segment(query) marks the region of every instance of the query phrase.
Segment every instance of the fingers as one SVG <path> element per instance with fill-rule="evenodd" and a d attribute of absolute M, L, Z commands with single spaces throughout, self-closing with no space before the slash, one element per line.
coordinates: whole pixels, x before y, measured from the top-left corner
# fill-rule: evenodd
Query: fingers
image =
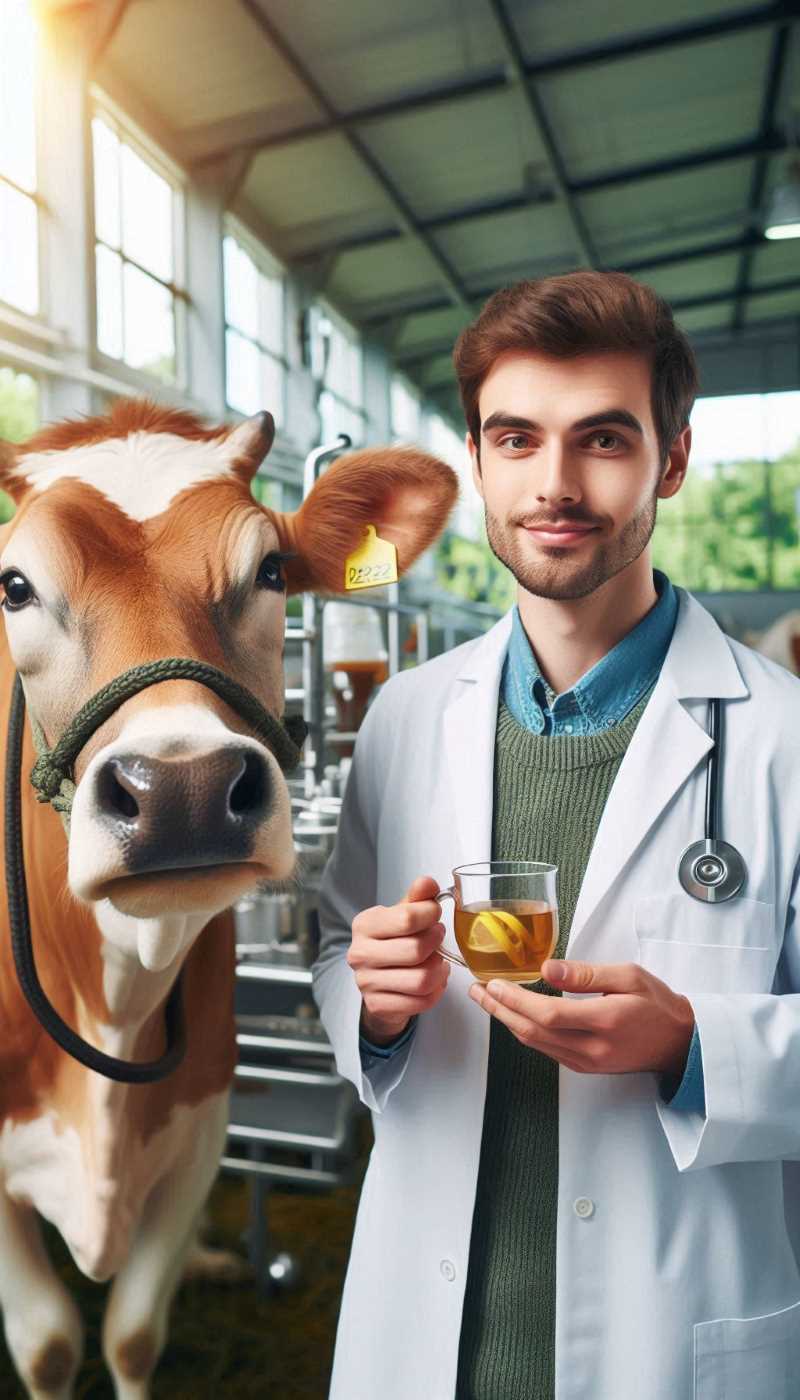
<path fill-rule="evenodd" d="M 649 975 L 639 964 L 627 963 L 619 965 L 593 964 L 568 959 L 560 960 L 549 959 L 542 966 L 542 973 L 545 979 L 555 987 L 572 992 L 627 993 L 641 993 L 647 989 Z"/>
<path fill-rule="evenodd" d="M 422 876 L 414 880 L 404 898 L 405 903 L 431 899 L 439 892 L 439 884 L 432 877 Z"/>
<path fill-rule="evenodd" d="M 365 999 L 371 992 L 396 994 L 424 998 L 444 989 L 449 975 L 449 965 L 434 954 L 425 962 L 416 967 L 381 969 L 362 969 L 357 978 L 359 986 Z"/>
<path fill-rule="evenodd" d="M 583 1031 L 596 1028 L 599 1019 L 597 1010 L 605 1008 L 605 1000 L 595 1000 L 583 1002 L 566 1000 L 527 990 L 518 984 L 494 979 L 483 990 L 488 996 L 482 1000 L 472 997 L 488 1011 L 487 999 L 496 1007 L 503 1007 L 507 1013 L 521 1018 L 528 1024 L 538 1028 L 542 1035 L 553 1037 L 567 1030 Z"/>
<path fill-rule="evenodd" d="M 376 939 L 371 939 L 363 944 L 354 944 L 354 955 L 350 960 L 351 966 L 357 967 L 363 965 L 382 968 L 395 967 L 415 967 L 426 961 L 439 947 L 445 934 L 444 924 L 437 923 L 422 933 L 414 936 Z"/>
<path fill-rule="evenodd" d="M 519 993 L 535 1002 L 554 1002 L 555 998 L 549 998 L 536 993 L 526 992 L 512 984 L 492 982 L 489 988 L 478 983 L 473 984 L 469 990 L 470 997 L 486 1012 L 504 1023 L 522 1043 L 539 1048 L 565 1048 L 570 1035 L 574 1040 L 581 1032 L 567 1029 L 555 1013 L 561 1008 L 535 1005 L 531 1008 L 517 996 L 508 997 L 508 993 Z"/>
<path fill-rule="evenodd" d="M 439 904 L 430 898 L 410 903 L 405 901 L 392 906 L 376 906 L 360 913 L 353 922 L 353 936 L 362 935 L 372 939 L 392 939 L 421 933 L 440 921 L 441 911 Z"/>

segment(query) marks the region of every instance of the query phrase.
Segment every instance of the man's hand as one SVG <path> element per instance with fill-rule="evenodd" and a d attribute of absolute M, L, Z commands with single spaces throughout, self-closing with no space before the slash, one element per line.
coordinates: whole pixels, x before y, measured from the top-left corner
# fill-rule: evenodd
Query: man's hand
<path fill-rule="evenodd" d="M 694 1028 L 694 1015 L 689 999 L 672 991 L 668 985 L 637 964 L 603 965 L 550 959 L 541 968 L 546 981 L 563 991 L 604 994 L 585 1000 L 549 997 L 500 980 L 470 986 L 469 994 L 483 1009 L 503 1022 L 521 1043 L 542 1052 L 575 1072 L 601 1074 L 653 1071 L 682 1077 Z"/>
<path fill-rule="evenodd" d="M 411 1017 L 431 1009 L 442 998 L 449 975 L 449 964 L 435 952 L 446 933 L 440 920 L 441 910 L 434 897 L 440 891 L 437 882 L 428 876 L 415 879 L 402 901 L 390 907 L 376 906 L 359 913 L 352 924 L 352 942 L 346 959 L 354 971 L 363 1002 L 361 1025 L 364 1036 L 376 1044 L 387 1044 L 403 1033 Z"/>

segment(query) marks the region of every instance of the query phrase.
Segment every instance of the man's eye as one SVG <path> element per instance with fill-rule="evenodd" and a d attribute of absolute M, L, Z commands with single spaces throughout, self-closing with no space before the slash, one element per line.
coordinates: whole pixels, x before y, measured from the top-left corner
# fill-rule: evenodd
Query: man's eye
<path fill-rule="evenodd" d="M 615 434 L 609 433 L 599 433 L 594 435 L 594 440 L 604 451 L 611 450 L 621 445 L 622 440 Z"/>
<path fill-rule="evenodd" d="M 282 560 L 284 556 L 273 554 L 266 556 L 260 566 L 256 578 L 256 586 L 279 592 L 285 591 L 286 584 L 282 569 Z"/>
<path fill-rule="evenodd" d="M 21 573 L 11 570 L 0 576 L 0 587 L 4 593 L 0 603 L 8 610 L 18 610 L 31 602 L 34 596 L 32 587 Z"/>
<path fill-rule="evenodd" d="M 523 434 L 515 434 L 503 439 L 500 445 L 509 448 L 514 451 L 524 450 L 528 444 L 528 438 Z"/>

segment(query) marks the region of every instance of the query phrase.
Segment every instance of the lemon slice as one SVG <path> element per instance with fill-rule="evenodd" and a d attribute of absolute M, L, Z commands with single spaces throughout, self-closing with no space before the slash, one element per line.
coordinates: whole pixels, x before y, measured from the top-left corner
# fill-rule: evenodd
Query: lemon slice
<path fill-rule="evenodd" d="M 522 922 L 513 915 L 505 911 L 493 909 L 480 912 L 476 918 L 470 931 L 469 946 L 481 951 L 494 951 L 499 948 L 517 968 L 524 966 L 527 956 L 535 951 L 527 930 Z"/>

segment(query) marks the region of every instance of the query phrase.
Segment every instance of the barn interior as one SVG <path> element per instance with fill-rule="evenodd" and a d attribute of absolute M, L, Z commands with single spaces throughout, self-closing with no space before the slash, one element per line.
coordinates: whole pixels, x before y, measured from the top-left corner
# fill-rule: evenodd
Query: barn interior
<path fill-rule="evenodd" d="M 454 340 L 495 290 L 516 281 L 585 268 L 626 271 L 666 297 L 696 352 L 701 383 L 688 488 L 659 510 L 655 562 L 708 606 L 728 631 L 800 675 L 800 49 L 798 0 L 570 0 L 407 0 L 401 5 L 339 0 L 0 0 L 0 438 L 22 443 L 46 422 L 106 412 L 118 398 L 139 396 L 231 424 L 267 408 L 276 421 L 276 442 L 252 486 L 257 500 L 280 511 L 295 510 L 346 445 L 417 444 L 454 467 L 461 492 L 445 533 L 401 581 L 342 602 L 305 594 L 289 601 L 285 654 L 287 711 L 305 716 L 311 734 L 289 791 L 303 882 L 291 891 L 249 896 L 236 905 L 238 1057 L 227 1143 L 202 1230 L 203 1255 L 177 1294 L 154 1397 L 325 1397 L 344 1272 L 371 1132 L 368 1115 L 337 1068 L 311 994 L 319 880 L 333 845 L 357 729 L 384 680 L 487 630 L 513 602 L 508 576 L 491 553 L 472 479 L 452 358 Z M 98 1341 L 104 1286 L 84 1281 L 53 1230 L 47 1244 L 91 1324 L 76 1395 L 91 1400 L 113 1395 Z M 0 1398 L 24 1395 L 8 1353 L 0 1350 Z"/>

